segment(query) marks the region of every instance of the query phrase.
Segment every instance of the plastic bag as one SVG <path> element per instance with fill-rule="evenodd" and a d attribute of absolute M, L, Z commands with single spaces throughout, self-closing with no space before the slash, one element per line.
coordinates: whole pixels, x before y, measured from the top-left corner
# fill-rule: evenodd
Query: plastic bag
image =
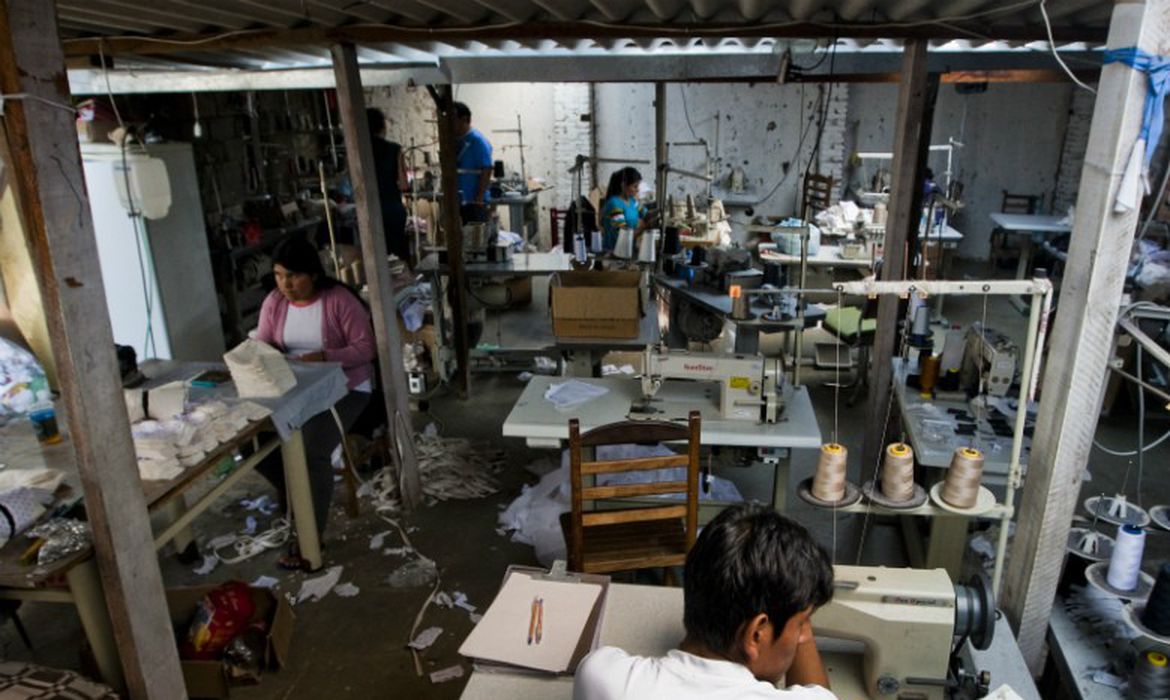
<path fill-rule="evenodd" d="M 209 592 L 197 606 L 188 629 L 188 635 L 180 647 L 181 657 L 188 659 L 216 659 L 230 642 L 246 628 L 256 609 L 247 583 L 239 581 L 230 581 Z"/>

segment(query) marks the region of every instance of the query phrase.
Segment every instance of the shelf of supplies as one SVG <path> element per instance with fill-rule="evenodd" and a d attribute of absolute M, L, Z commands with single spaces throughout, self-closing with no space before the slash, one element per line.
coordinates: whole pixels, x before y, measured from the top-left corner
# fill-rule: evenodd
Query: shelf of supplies
<path fill-rule="evenodd" d="M 949 511 L 935 505 L 928 500 L 924 505 L 915 508 L 901 509 L 894 509 L 885 507 L 863 500 L 849 506 L 836 508 L 836 512 L 847 513 L 868 513 L 876 515 L 899 515 L 925 517 L 972 517 L 984 519 L 1002 519 L 1011 515 L 1011 509 L 1003 504 L 997 504 L 987 511 L 976 515 L 963 514 Z"/>

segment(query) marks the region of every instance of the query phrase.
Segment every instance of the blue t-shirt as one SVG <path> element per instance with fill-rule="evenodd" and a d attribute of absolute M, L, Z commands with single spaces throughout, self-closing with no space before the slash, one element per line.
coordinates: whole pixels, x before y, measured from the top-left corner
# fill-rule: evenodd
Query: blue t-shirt
<path fill-rule="evenodd" d="M 638 226 L 640 214 L 637 199 L 628 200 L 618 196 L 611 196 L 605 200 L 602 206 L 600 219 L 603 233 L 603 248 L 607 251 L 612 251 L 615 247 L 620 229 L 624 226 L 634 230 Z"/>
<path fill-rule="evenodd" d="M 474 170 L 490 169 L 493 165 L 491 144 L 481 132 L 473 128 L 458 141 L 457 162 L 457 169 L 462 170 Z M 461 203 L 466 204 L 474 201 L 481 175 L 480 173 L 459 173 L 458 182 Z M 490 193 L 486 188 L 483 197 L 485 204 L 490 198 Z"/>

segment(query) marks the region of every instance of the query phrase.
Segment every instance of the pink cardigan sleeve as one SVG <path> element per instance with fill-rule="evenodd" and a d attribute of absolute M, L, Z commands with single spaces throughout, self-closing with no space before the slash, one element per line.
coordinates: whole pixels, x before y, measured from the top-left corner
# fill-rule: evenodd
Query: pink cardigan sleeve
<path fill-rule="evenodd" d="M 336 321 L 344 336 L 343 344 L 339 347 L 325 349 L 325 360 L 333 362 L 340 362 L 344 370 L 370 364 L 376 359 L 377 349 L 370 314 L 357 298 L 352 295 L 348 290 L 338 287 L 333 295 L 332 313 L 336 314 Z"/>
<path fill-rule="evenodd" d="M 263 301 L 259 315 L 256 339 L 277 348 L 281 348 L 282 344 L 277 340 L 277 320 L 276 316 L 280 300 L 278 291 L 273 291 Z"/>

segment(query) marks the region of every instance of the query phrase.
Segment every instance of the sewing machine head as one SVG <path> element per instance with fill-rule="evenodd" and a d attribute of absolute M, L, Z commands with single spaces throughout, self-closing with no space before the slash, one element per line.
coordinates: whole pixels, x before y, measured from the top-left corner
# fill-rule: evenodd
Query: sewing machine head
<path fill-rule="evenodd" d="M 954 584 L 944 569 L 931 570 L 837 565 L 834 569 L 835 589 L 832 601 L 816 611 L 811 620 L 819 643 L 826 637 L 858 641 L 864 645 L 862 664 L 862 681 L 869 698 L 897 700 L 940 700 L 949 696 L 951 659 L 956 637 L 967 637 L 976 648 L 985 649 L 990 644 L 995 622 L 995 607 L 989 590 L 980 583 L 970 585 Z"/>
<path fill-rule="evenodd" d="M 1018 350 L 1016 344 L 999 332 L 985 327 L 976 322 L 968 329 L 960 377 L 962 384 L 968 391 L 979 392 L 982 380 L 982 391 L 994 396 L 1005 396 L 1015 379 Z"/>
<path fill-rule="evenodd" d="M 654 414 L 651 404 L 666 380 L 684 380 L 715 383 L 719 388 L 719 410 L 721 419 L 773 423 L 780 419 L 784 405 L 783 382 L 783 364 L 780 359 L 749 355 L 733 355 L 710 353 L 694 353 L 686 351 L 647 347 L 644 360 L 642 383 L 643 402 L 634 408 L 634 412 Z"/>

